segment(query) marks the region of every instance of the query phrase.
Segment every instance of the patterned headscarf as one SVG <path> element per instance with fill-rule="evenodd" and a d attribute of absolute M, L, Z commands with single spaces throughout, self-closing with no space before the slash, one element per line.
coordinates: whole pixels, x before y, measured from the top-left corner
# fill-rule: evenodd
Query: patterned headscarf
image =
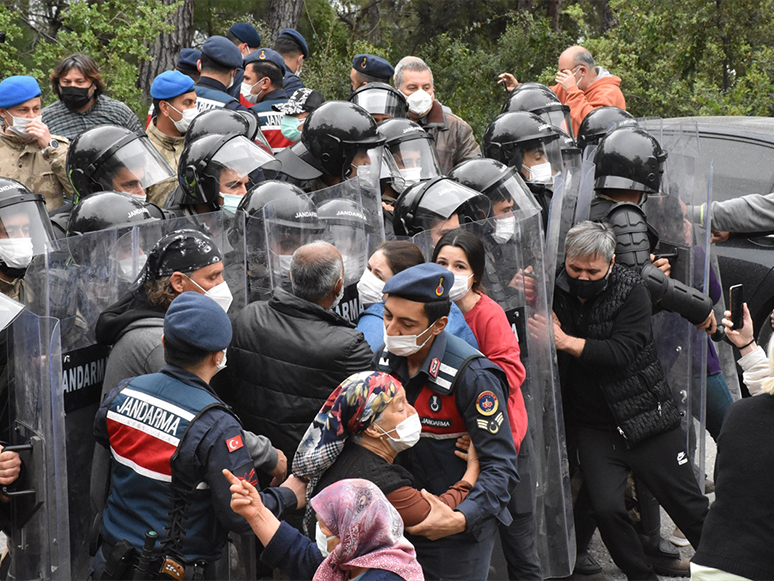
<path fill-rule="evenodd" d="M 299 445 L 292 464 L 293 475 L 310 479 L 307 489 L 307 512 L 304 524 L 307 525 L 311 516 L 310 496 L 323 473 L 333 464 L 343 448 L 348 436 L 362 433 L 384 410 L 397 394 L 401 384 L 396 378 L 386 373 L 366 371 L 354 374 L 342 382 L 331 394 L 307 430 Z"/>
<path fill-rule="evenodd" d="M 192 229 L 180 229 L 164 236 L 155 244 L 149 254 L 144 268 L 136 284 L 139 285 L 171 275 L 175 272 L 188 273 L 224 260 L 222 254 L 214 240 L 206 234 L 200 231 Z"/>
<path fill-rule="evenodd" d="M 369 481 L 361 479 L 345 479 L 326 487 L 311 502 L 319 518 L 334 535 L 340 537 L 340 542 L 321 564 L 313 577 L 313 581 L 344 581 L 348 579 L 350 570 L 357 567 L 390 571 L 407 581 L 424 581 L 422 568 L 417 561 L 414 547 L 403 535 L 403 521 L 396 510 L 377 486 Z"/>

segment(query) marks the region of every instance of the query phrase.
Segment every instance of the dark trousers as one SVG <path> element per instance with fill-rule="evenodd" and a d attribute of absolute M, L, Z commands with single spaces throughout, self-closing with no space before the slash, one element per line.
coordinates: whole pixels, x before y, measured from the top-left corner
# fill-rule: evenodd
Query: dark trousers
<path fill-rule="evenodd" d="M 518 468 L 520 481 L 512 492 L 508 507 L 513 519 L 512 523 L 507 526 L 499 522 L 498 527 L 503 553 L 507 563 L 508 578 L 512 580 L 529 581 L 542 581 L 543 575 L 536 543 L 537 534 L 534 514 L 535 506 L 534 489 L 535 483 L 532 474 L 533 467 L 531 463 L 532 441 L 528 431 L 520 447 L 518 461 Z"/>
<path fill-rule="evenodd" d="M 628 517 L 624 497 L 628 474 L 630 470 L 648 488 L 695 548 L 699 545 L 703 523 L 708 511 L 708 502 L 699 489 L 685 447 L 685 437 L 680 427 L 650 438 L 627 450 L 625 439 L 614 431 L 578 427 L 576 433 L 580 465 L 596 522 L 603 540 L 617 566 L 631 579 L 657 579 L 644 554 L 639 538 Z"/>
<path fill-rule="evenodd" d="M 475 581 L 485 581 L 487 577 L 497 529 L 496 519 L 492 518 L 490 522 L 484 523 L 476 538 L 472 533 L 461 533 L 433 541 L 420 536 L 406 535 L 407 539 L 414 545 L 416 551 L 417 559 L 422 567 L 425 579 L 429 581 L 454 580 Z"/>

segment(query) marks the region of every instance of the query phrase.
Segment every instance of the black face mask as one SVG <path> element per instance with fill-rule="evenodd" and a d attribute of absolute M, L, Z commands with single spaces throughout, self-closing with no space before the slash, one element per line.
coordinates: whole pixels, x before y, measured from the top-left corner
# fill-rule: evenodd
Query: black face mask
<path fill-rule="evenodd" d="M 69 86 L 67 87 L 60 87 L 60 99 L 69 110 L 77 110 L 85 106 L 90 101 L 91 97 L 89 93 L 91 87 L 82 88 Z"/>
<path fill-rule="evenodd" d="M 596 280 L 582 280 L 571 276 L 567 273 L 567 282 L 571 293 L 582 299 L 590 299 L 598 295 L 606 289 L 608 281 L 608 275 L 612 266 L 611 264 L 604 278 Z"/>

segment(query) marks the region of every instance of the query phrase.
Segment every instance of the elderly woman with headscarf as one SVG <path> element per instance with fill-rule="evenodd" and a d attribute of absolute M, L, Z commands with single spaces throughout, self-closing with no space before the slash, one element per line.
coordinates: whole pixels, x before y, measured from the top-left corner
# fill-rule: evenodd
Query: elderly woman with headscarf
<path fill-rule="evenodd" d="M 257 490 L 247 481 L 238 479 L 225 469 L 224 473 L 231 483 L 232 509 L 246 518 L 257 537 L 265 547 L 260 559 L 271 566 L 277 566 L 292 579 L 310 578 L 314 581 L 344 581 L 350 579 L 360 581 L 422 581 L 424 577 L 413 547 L 403 536 L 403 524 L 399 515 L 376 485 L 364 479 L 349 479 L 340 481 L 322 490 L 311 502 L 317 514 L 317 532 L 315 541 L 310 540 L 288 524 L 280 521 L 264 506 Z"/>
<path fill-rule="evenodd" d="M 421 426 L 417 412 L 407 401 L 404 389 L 397 378 L 382 372 L 360 372 L 349 377 L 331 394 L 302 439 L 293 462 L 293 475 L 310 480 L 307 490 L 307 501 L 324 488 L 340 480 L 348 478 L 362 478 L 373 482 L 384 494 L 397 510 L 407 527 L 421 523 L 430 512 L 431 505 L 413 485 L 413 477 L 408 470 L 393 462 L 399 453 L 419 442 Z M 468 462 L 467 469 L 462 479 L 438 498 L 453 509 L 464 499 L 477 481 L 480 470 L 475 450 L 467 437 L 457 441 L 460 449 L 454 453 Z M 311 523 L 311 511 L 308 501 L 306 524 Z"/>

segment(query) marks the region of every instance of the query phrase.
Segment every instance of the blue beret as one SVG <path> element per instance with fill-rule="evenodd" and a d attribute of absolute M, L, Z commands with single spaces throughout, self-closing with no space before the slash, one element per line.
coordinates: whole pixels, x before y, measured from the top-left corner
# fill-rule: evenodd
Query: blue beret
<path fill-rule="evenodd" d="M 394 295 L 412 301 L 426 303 L 443 300 L 449 300 L 449 291 L 454 282 L 454 276 L 449 270 L 435 263 L 423 263 L 400 272 L 389 279 L 385 284 L 383 289 L 383 293 Z"/>
<path fill-rule="evenodd" d="M 359 54 L 354 57 L 353 61 L 352 68 L 358 72 L 380 78 L 389 80 L 394 75 L 394 69 L 390 63 L 384 59 L 375 55 L 365 54 Z"/>
<path fill-rule="evenodd" d="M 257 50 L 252 52 L 244 58 L 243 65 L 245 67 L 249 64 L 254 62 L 267 61 L 271 62 L 278 66 L 284 76 L 285 70 L 285 63 L 283 58 L 280 54 L 273 50 L 268 48 L 260 48 Z"/>
<path fill-rule="evenodd" d="M 178 349 L 190 348 L 211 353 L 226 349 L 230 343 L 232 336 L 232 328 L 231 323 L 225 311 L 211 298 L 195 292 L 184 292 L 174 299 L 168 309 L 164 319 L 164 339 Z"/>
<path fill-rule="evenodd" d="M 41 95 L 41 91 L 37 82 L 33 77 L 27 76 L 11 76 L 0 82 L 0 108 L 4 108 L 13 107 Z"/>
<path fill-rule="evenodd" d="M 186 75 L 176 70 L 174 71 L 166 71 L 157 76 L 154 80 L 151 87 L 150 92 L 151 97 L 155 99 L 171 99 L 194 90 L 194 81 Z"/>
<path fill-rule="evenodd" d="M 291 28 L 287 28 L 282 30 L 278 36 L 278 38 L 286 38 L 291 40 L 295 42 L 299 47 L 305 59 L 309 59 L 309 51 L 308 46 L 303 36 L 299 32 Z"/>
<path fill-rule="evenodd" d="M 181 68 L 197 70 L 197 62 L 201 59 L 201 51 L 196 49 L 189 48 L 185 48 L 181 50 L 177 63 L 177 67 Z"/>
<path fill-rule="evenodd" d="M 242 68 L 242 54 L 238 48 L 230 41 L 226 38 L 221 36 L 212 36 L 207 39 L 202 48 L 202 54 L 205 55 L 223 66 L 232 69 Z"/>
<path fill-rule="evenodd" d="M 261 39 L 260 35 L 254 27 L 247 23 L 235 23 L 229 30 L 232 34 L 252 48 L 260 47 L 261 43 Z"/>

